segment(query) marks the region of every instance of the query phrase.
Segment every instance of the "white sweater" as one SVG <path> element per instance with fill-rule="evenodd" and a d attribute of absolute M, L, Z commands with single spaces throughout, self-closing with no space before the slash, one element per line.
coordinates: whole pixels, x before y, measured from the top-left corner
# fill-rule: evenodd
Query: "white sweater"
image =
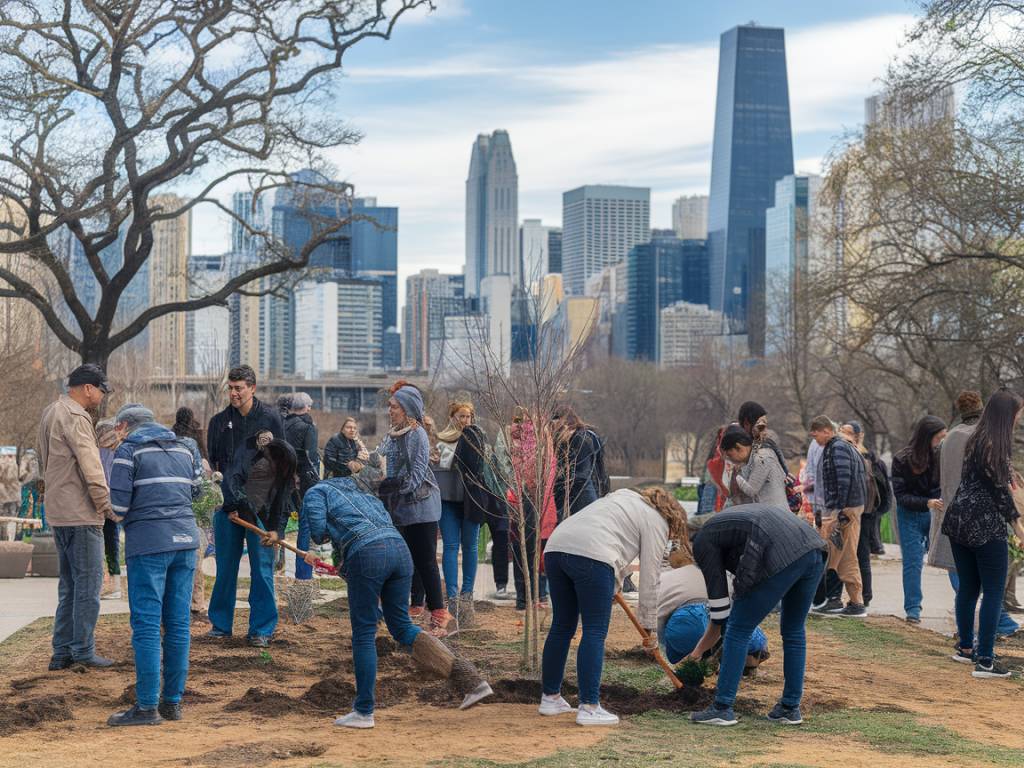
<path fill-rule="evenodd" d="M 637 493 L 624 488 L 594 502 L 558 525 L 546 545 L 545 552 L 560 552 L 589 558 L 609 565 L 614 571 L 619 585 L 628 574 L 630 565 L 638 556 L 640 561 L 639 582 L 639 620 L 643 626 L 653 630 L 657 627 L 659 585 L 662 561 L 667 548 L 669 527 L 667 521 Z"/>

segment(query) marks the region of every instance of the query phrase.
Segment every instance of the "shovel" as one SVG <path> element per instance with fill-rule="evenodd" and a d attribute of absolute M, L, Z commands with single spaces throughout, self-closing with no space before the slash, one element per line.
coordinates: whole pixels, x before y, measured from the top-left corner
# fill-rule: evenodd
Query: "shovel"
<path fill-rule="evenodd" d="M 615 593 L 614 598 L 615 602 L 624 610 L 634 626 L 645 642 L 650 640 L 650 634 L 640 623 L 632 609 L 622 596 L 621 593 Z M 652 652 L 653 657 L 662 669 L 677 691 L 683 688 L 683 684 L 676 675 L 671 666 L 664 657 L 659 648 L 655 648 Z"/>
<path fill-rule="evenodd" d="M 263 529 L 244 520 L 237 516 L 233 516 L 229 518 L 234 523 L 261 536 L 265 536 L 267 532 Z M 325 573 L 331 575 L 337 575 L 337 567 L 319 559 L 316 559 L 314 566 L 317 573 Z M 308 553 L 300 549 L 281 539 L 277 539 L 274 543 L 287 550 L 291 551 L 298 557 L 304 559 Z"/>

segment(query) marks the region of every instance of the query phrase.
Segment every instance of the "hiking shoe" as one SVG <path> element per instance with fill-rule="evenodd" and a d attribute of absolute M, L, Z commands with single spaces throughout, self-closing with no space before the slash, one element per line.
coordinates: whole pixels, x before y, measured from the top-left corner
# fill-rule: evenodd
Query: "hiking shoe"
<path fill-rule="evenodd" d="M 251 635 L 246 638 L 249 646 L 256 648 L 267 648 L 270 644 L 270 637 L 267 636 Z"/>
<path fill-rule="evenodd" d="M 430 611 L 430 623 L 429 634 L 436 638 L 441 639 L 448 635 L 447 628 L 453 617 L 445 608 Z"/>
<path fill-rule="evenodd" d="M 690 718 L 692 722 L 699 724 L 722 726 L 732 726 L 737 724 L 737 720 L 731 707 L 719 707 L 717 704 L 713 703 L 703 711 L 691 713 Z"/>
<path fill-rule="evenodd" d="M 57 657 L 55 656 L 50 659 L 48 666 L 48 671 L 58 671 L 70 668 L 73 662 L 72 657 Z"/>
<path fill-rule="evenodd" d="M 814 609 L 815 613 L 828 615 L 837 614 L 843 611 L 845 607 L 841 599 L 837 598 L 829 598 L 821 608 Z"/>
<path fill-rule="evenodd" d="M 375 724 L 373 715 L 365 715 L 353 710 L 348 714 L 337 718 L 334 722 L 334 726 L 361 729 L 368 729 L 373 728 Z"/>
<path fill-rule="evenodd" d="M 464 592 L 459 595 L 457 600 L 458 618 L 458 624 L 460 628 L 471 628 L 476 626 L 475 611 L 475 604 L 473 594 Z"/>
<path fill-rule="evenodd" d="M 158 706 L 158 713 L 164 720 L 173 721 L 180 721 L 182 718 L 182 708 L 180 702 L 169 702 L 161 701 Z"/>
<path fill-rule="evenodd" d="M 909 624 L 916 625 L 920 625 L 921 621 L 920 617 L 916 616 L 906 616 L 905 621 Z"/>
<path fill-rule="evenodd" d="M 73 660 L 72 665 L 78 665 L 94 668 L 106 668 L 111 667 L 116 663 L 112 660 L 95 654 L 92 657 L 80 660 Z"/>
<path fill-rule="evenodd" d="M 863 618 L 867 616 L 867 611 L 865 605 L 849 602 L 842 611 L 830 615 L 842 617 L 846 617 Z"/>
<path fill-rule="evenodd" d="M 125 726 L 160 725 L 163 721 L 156 708 L 150 709 L 142 709 L 136 704 L 129 709 L 123 712 L 116 713 L 108 718 L 107 724 L 112 727 Z"/>
<path fill-rule="evenodd" d="M 494 693 L 490 685 L 484 680 L 465 696 L 459 707 L 460 710 L 468 709 Z"/>
<path fill-rule="evenodd" d="M 957 647 L 954 654 L 951 656 L 952 660 L 962 663 L 969 664 L 977 664 L 977 658 L 974 649 L 968 651 L 964 649 Z"/>
<path fill-rule="evenodd" d="M 576 721 L 578 725 L 585 726 L 613 726 L 619 724 L 619 717 L 616 715 L 605 710 L 600 704 L 594 705 L 590 705 L 582 704 L 577 711 Z"/>
<path fill-rule="evenodd" d="M 799 706 L 794 707 L 786 706 L 780 702 L 776 704 L 766 716 L 769 721 L 776 722 L 787 725 L 800 725 L 803 721 Z"/>
<path fill-rule="evenodd" d="M 976 678 L 1004 678 L 1012 676 L 1010 670 L 997 659 L 981 659 L 979 658 L 971 675 Z"/>
<path fill-rule="evenodd" d="M 217 639 L 221 639 L 230 637 L 231 633 L 220 630 L 215 627 L 211 629 L 203 635 L 206 638 Z"/>
<path fill-rule="evenodd" d="M 538 711 L 540 715 L 547 716 L 553 716 L 575 712 L 578 710 L 573 707 L 560 695 L 550 696 L 546 694 L 542 696 Z"/>

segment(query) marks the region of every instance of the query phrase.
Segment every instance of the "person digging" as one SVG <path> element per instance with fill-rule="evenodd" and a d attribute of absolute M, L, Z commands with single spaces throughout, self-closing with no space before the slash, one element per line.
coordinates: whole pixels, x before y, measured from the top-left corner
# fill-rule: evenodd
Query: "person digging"
<path fill-rule="evenodd" d="M 494 693 L 472 663 L 455 654 L 439 640 L 412 624 L 407 607 L 413 573 L 412 558 L 405 543 L 379 499 L 361 489 L 351 477 L 322 480 L 307 492 L 303 501 L 312 540 L 319 544 L 332 541 L 342 553 L 340 572 L 347 584 L 356 685 L 356 695 L 352 712 L 335 720 L 335 725 L 352 728 L 374 728 L 374 695 L 377 667 L 376 635 L 379 605 L 390 635 L 401 645 L 410 650 L 414 662 L 424 671 L 448 681 L 463 698 L 460 709 L 467 709 Z M 315 556 L 311 553 L 306 555 L 306 562 L 315 565 Z"/>

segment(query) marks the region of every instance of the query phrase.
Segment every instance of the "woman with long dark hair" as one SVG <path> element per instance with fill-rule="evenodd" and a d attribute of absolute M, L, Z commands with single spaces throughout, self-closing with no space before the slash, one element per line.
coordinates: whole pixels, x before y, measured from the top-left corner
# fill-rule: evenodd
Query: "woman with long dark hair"
<path fill-rule="evenodd" d="M 555 497 L 559 519 L 572 515 L 597 500 L 602 494 L 600 489 L 603 459 L 601 441 L 595 431 L 582 421 L 571 406 L 563 405 L 556 408 L 552 416 L 552 432 L 554 437 L 557 460 L 557 474 L 555 488 Z"/>
<path fill-rule="evenodd" d="M 946 434 L 946 424 L 937 416 L 927 415 L 920 418 L 916 424 L 909 444 L 894 456 L 892 463 L 892 486 L 897 505 L 897 519 L 902 557 L 904 608 L 907 622 L 920 624 L 922 597 L 921 577 L 924 556 L 927 552 L 932 510 L 941 511 L 943 506 L 939 476 L 938 446 Z"/>
<path fill-rule="evenodd" d="M 1002 603 L 1008 565 L 1007 526 L 1012 525 L 1017 536 L 1024 541 L 1024 529 L 1012 495 L 1014 475 L 1011 463 L 1014 431 L 1019 420 L 1024 400 L 1015 393 L 1005 389 L 997 392 L 989 399 L 981 418 L 965 449 L 965 459 L 960 485 L 943 521 L 942 532 L 948 536 L 960 583 L 955 602 L 958 638 L 958 648 L 953 658 L 958 661 L 975 664 L 973 676 L 978 678 L 1009 677 L 1010 671 L 995 659 L 993 647 Z M 981 598 L 976 648 L 974 642 L 974 616 L 980 594 Z"/>

